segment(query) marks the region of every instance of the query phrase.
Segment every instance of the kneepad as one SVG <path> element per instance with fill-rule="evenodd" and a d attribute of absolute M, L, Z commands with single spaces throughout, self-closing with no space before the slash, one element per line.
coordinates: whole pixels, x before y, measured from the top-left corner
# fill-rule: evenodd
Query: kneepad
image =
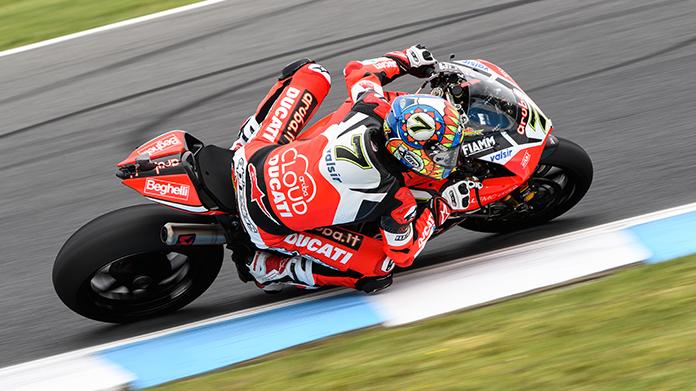
<path fill-rule="evenodd" d="M 314 63 L 316 62 L 308 58 L 304 58 L 293 62 L 285 66 L 281 72 L 281 75 L 278 80 L 282 80 L 286 79 L 291 76 L 295 73 L 302 67 L 307 64 Z"/>

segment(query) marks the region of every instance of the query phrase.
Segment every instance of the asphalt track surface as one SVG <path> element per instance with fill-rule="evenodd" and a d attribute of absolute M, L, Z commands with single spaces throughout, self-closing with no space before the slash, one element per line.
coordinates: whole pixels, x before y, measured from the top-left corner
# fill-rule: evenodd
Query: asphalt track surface
<path fill-rule="evenodd" d="M 427 265 L 695 201 L 696 137 L 694 109 L 696 105 L 696 1 L 551 1 L 355 2 L 314 0 L 277 2 L 232 1 L 7 57 L 0 60 L 0 367 L 284 299 L 292 295 L 270 296 L 238 281 L 232 264 L 228 261 L 211 289 L 186 309 L 159 319 L 122 326 L 102 324 L 79 317 L 66 309 L 54 294 L 50 279 L 53 260 L 62 243 L 82 224 L 104 212 L 145 201 L 114 178 L 114 164 L 142 142 L 168 129 L 186 129 L 209 143 L 230 144 L 244 115 L 252 111 L 284 64 L 303 56 L 314 57 L 332 72 L 335 84 L 319 115 L 324 115 L 347 94 L 341 78 L 341 68 L 348 60 L 374 57 L 422 41 L 441 59 L 454 52 L 461 58 L 486 58 L 506 68 L 554 121 L 556 134 L 576 141 L 588 150 L 595 164 L 595 183 L 579 206 L 552 224 L 509 235 L 482 235 L 458 229 L 431 243 L 418 264 Z M 405 77 L 390 88 L 413 91 L 417 82 Z"/>

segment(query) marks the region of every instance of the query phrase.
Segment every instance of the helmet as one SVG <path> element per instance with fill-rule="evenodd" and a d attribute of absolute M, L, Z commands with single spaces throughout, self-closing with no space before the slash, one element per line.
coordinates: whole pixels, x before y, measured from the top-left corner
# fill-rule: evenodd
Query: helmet
<path fill-rule="evenodd" d="M 384 129 L 387 139 L 386 146 L 388 151 L 396 157 L 399 161 L 410 169 L 422 175 L 435 179 L 442 179 L 447 177 L 456 166 L 463 135 L 460 123 L 460 115 L 457 109 L 451 103 L 444 99 L 429 95 L 402 95 L 393 100 L 390 110 L 384 122 Z"/>

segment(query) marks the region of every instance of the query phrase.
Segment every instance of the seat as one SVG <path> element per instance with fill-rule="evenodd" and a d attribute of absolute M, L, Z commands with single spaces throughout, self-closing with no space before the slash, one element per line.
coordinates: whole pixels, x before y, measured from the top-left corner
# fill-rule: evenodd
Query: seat
<path fill-rule="evenodd" d="M 237 209 L 235 195 L 234 185 L 232 179 L 233 161 L 234 151 L 212 145 L 207 145 L 200 150 L 196 155 L 196 164 L 200 182 L 207 195 L 224 211 L 230 213 L 236 213 Z"/>

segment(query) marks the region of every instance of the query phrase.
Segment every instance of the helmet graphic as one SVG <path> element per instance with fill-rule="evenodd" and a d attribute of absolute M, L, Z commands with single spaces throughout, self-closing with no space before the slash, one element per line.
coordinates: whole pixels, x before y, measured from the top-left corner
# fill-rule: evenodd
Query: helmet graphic
<path fill-rule="evenodd" d="M 389 152 L 410 169 L 422 175 L 435 179 L 442 179 L 447 177 L 457 165 L 459 150 L 463 137 L 460 121 L 460 114 L 452 104 L 444 99 L 429 95 L 403 95 L 393 100 L 390 111 L 385 119 L 384 128 L 387 140 L 386 147 Z"/>

